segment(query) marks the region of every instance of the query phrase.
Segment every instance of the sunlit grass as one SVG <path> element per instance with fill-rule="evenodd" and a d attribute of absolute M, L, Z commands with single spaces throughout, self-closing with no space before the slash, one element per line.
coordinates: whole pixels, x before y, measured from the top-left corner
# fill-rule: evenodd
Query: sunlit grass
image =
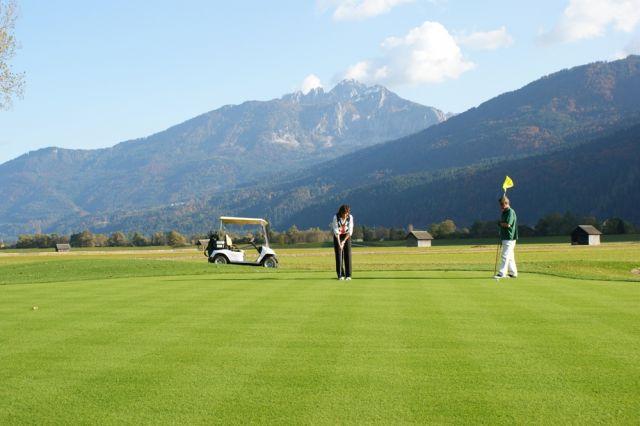
<path fill-rule="evenodd" d="M 311 423 L 636 423 L 640 407 L 640 285 L 631 270 L 640 260 L 640 244 L 616 243 L 591 248 L 556 244 L 519 246 L 517 253 L 522 272 L 518 280 L 491 280 L 496 246 L 412 248 L 364 248 L 354 250 L 355 280 L 341 283 L 333 278 L 333 252 L 329 249 L 280 249 L 281 269 L 210 265 L 198 251 L 42 254 L 0 256 L 0 381 L 0 424 L 149 423 Z"/>

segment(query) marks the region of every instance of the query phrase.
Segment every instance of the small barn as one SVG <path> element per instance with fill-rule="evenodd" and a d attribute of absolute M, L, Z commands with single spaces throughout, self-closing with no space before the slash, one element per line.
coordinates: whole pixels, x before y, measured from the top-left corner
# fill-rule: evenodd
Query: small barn
<path fill-rule="evenodd" d="M 406 245 L 409 247 L 431 247 L 433 238 L 429 232 L 425 231 L 412 230 L 407 234 L 406 239 Z"/>
<path fill-rule="evenodd" d="M 55 248 L 56 252 L 62 252 L 60 253 L 66 252 L 70 252 L 71 248 L 70 244 L 56 244 Z"/>
<path fill-rule="evenodd" d="M 600 240 L 601 232 L 593 226 L 589 225 L 580 225 L 574 229 L 571 234 L 571 241 L 572 245 L 600 245 Z"/>

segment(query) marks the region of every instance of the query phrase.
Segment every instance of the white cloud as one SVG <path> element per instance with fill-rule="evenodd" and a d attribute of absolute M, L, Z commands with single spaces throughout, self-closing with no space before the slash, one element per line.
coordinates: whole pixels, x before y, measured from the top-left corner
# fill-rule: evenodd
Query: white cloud
<path fill-rule="evenodd" d="M 623 51 L 617 51 L 609 58 L 612 60 L 618 60 L 626 58 L 628 56 L 626 52 L 622 50 Z"/>
<path fill-rule="evenodd" d="M 317 0 L 317 3 L 321 10 L 333 9 L 333 20 L 360 20 L 388 13 L 395 7 L 402 4 L 414 2 L 416 0 Z"/>
<path fill-rule="evenodd" d="M 625 48 L 614 52 L 610 59 L 615 60 L 623 59 L 631 55 L 640 55 L 640 33 L 633 38 L 629 41 Z"/>
<path fill-rule="evenodd" d="M 301 91 L 305 94 L 309 93 L 312 89 L 320 88 L 324 87 L 323 86 L 319 77 L 314 74 L 310 74 L 304 79 L 301 85 Z"/>
<path fill-rule="evenodd" d="M 352 79 L 356 80 L 361 81 L 368 79 L 370 65 L 369 61 L 361 61 L 349 67 L 346 72 L 344 76 L 345 79 Z"/>
<path fill-rule="evenodd" d="M 380 58 L 361 61 L 349 67 L 343 78 L 352 78 L 365 83 L 398 84 L 438 83 L 448 79 L 456 79 L 463 73 L 474 68 L 475 64 L 465 59 L 456 41 L 442 24 L 428 21 L 413 29 L 403 37 L 388 37 L 381 45 L 384 52 Z"/>
<path fill-rule="evenodd" d="M 564 11 L 561 19 L 551 31 L 540 34 L 540 40 L 545 43 L 564 42 L 571 42 L 603 36 L 611 25 L 616 31 L 632 32 L 640 21 L 640 0 L 570 0 Z"/>
<path fill-rule="evenodd" d="M 511 46 L 514 42 L 513 38 L 507 31 L 506 27 L 503 26 L 498 29 L 484 32 L 474 32 L 468 35 L 460 35 L 456 37 L 456 40 L 460 45 L 465 46 L 471 49 L 480 50 L 494 50 L 505 47 Z"/>
<path fill-rule="evenodd" d="M 625 56 L 630 55 L 640 55 L 640 34 L 637 34 L 628 44 L 625 49 Z"/>

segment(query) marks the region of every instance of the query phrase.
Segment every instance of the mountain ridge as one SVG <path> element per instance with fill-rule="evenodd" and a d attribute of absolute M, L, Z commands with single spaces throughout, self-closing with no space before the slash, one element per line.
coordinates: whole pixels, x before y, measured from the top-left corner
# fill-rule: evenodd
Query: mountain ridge
<path fill-rule="evenodd" d="M 306 207 L 347 188 L 366 193 L 369 184 L 398 176 L 410 176 L 414 173 L 443 171 L 448 174 L 457 168 L 474 167 L 487 163 L 497 163 L 576 147 L 620 126 L 633 125 L 640 115 L 640 104 L 635 100 L 640 98 L 640 56 L 631 56 L 623 60 L 588 64 L 551 74 L 524 86 L 520 89 L 499 96 L 433 127 L 403 138 L 369 147 L 323 163 L 310 170 L 302 171 L 265 185 L 247 186 L 240 191 L 219 195 L 205 204 L 210 211 L 231 211 L 235 214 L 257 214 L 270 217 L 278 228 L 290 226 L 301 211 L 306 211 L 308 217 L 314 217 Z M 350 202 L 347 196 L 333 202 Z M 588 212 L 590 206 L 576 206 Z M 389 225 L 371 221 L 369 225 Z M 308 222 L 295 223 L 302 226 Z"/>
<path fill-rule="evenodd" d="M 367 225 L 389 225 L 387 216 L 375 213 L 377 207 L 394 211 L 393 206 L 383 205 L 384 198 L 367 198 L 369 194 L 383 194 L 387 186 L 408 197 L 420 197 L 419 188 L 428 188 L 429 179 L 437 181 L 453 176 L 464 176 L 493 167 L 495 172 L 515 161 L 526 169 L 528 162 L 535 164 L 539 156 L 564 156 L 563 152 L 572 152 L 579 158 L 581 145 L 617 143 L 606 134 L 627 127 L 637 131 L 635 126 L 640 120 L 640 56 L 630 56 L 626 59 L 610 62 L 599 62 L 575 67 L 545 76 L 518 89 L 498 96 L 444 122 L 413 134 L 357 150 L 294 172 L 271 177 L 267 180 L 248 180 L 229 191 L 221 191 L 182 203 L 178 202 L 149 209 L 125 209 L 86 216 L 80 219 L 74 214 L 51 224 L 49 228 L 60 232 L 81 227 L 93 227 L 99 231 L 176 227 L 186 232 L 206 229 L 218 213 L 268 217 L 279 230 L 292 225 L 317 224 L 307 220 L 321 221 L 325 210 L 334 210 L 334 204 L 349 203 L 358 209 L 357 199 L 362 199 Z M 602 168 L 591 171 L 594 176 L 613 176 L 617 164 L 627 164 L 625 157 L 615 156 L 610 164 L 599 163 L 595 157 L 583 160 Z M 580 213 L 588 213 L 599 200 L 585 198 L 570 205 Z M 432 196 L 450 211 L 466 211 L 461 202 Z M 548 175 L 560 178 L 563 172 L 560 164 L 546 161 Z M 475 220 L 482 210 L 474 209 L 457 218 L 462 222 Z M 637 190 L 639 185 L 636 176 L 629 172 L 627 190 Z M 463 187 L 472 194 L 479 189 L 471 179 Z M 530 220 L 546 213 L 532 205 Z M 396 202 L 409 210 L 411 200 L 399 198 Z M 567 186 L 581 192 L 580 182 L 568 181 Z M 300 96 L 321 96 L 325 91 L 317 90 Z M 342 94 L 352 96 L 349 88 L 345 87 Z M 428 216 L 430 212 L 423 207 L 421 215 Z M 441 220 L 445 217 L 434 217 L 428 221 Z M 439 210 L 431 205 L 433 216 Z M 605 145 L 601 154 L 606 155 Z M 632 144 L 632 138 L 624 143 Z"/>
<path fill-rule="evenodd" d="M 110 232 L 116 229 L 133 229 L 147 231 L 176 228 L 188 233 L 196 233 L 214 227 L 217 215 L 232 213 L 243 216 L 259 216 L 269 218 L 276 229 L 283 230 L 294 224 L 301 228 L 314 227 L 325 223 L 337 206 L 345 202 L 350 204 L 359 224 L 404 227 L 410 223 L 417 227 L 425 227 L 432 223 L 451 218 L 460 226 L 469 226 L 474 220 L 493 220 L 497 214 L 497 199 L 502 193 L 499 186 L 506 173 L 513 177 L 516 185 L 509 193 L 522 223 L 532 225 L 541 217 L 550 213 L 566 211 L 603 218 L 616 216 L 640 223 L 640 213 L 636 207 L 640 202 L 640 169 L 635 165 L 640 163 L 640 119 L 593 136 L 592 140 L 538 155 L 459 168 L 392 177 L 361 187 L 349 188 L 318 198 L 287 215 L 282 214 L 291 210 L 291 205 L 273 206 L 266 211 L 258 199 L 252 206 L 240 201 L 237 206 L 226 207 L 202 202 L 184 206 L 166 207 L 153 212 L 133 212 L 110 218 L 106 227 L 95 228 L 96 232 Z M 83 227 L 93 227 L 90 221 L 83 223 Z"/>
<path fill-rule="evenodd" d="M 274 173 L 283 173 L 323 161 L 384 140 L 415 132 L 446 118 L 444 112 L 405 100 L 381 86 L 370 87 L 351 81 L 344 81 L 328 92 L 318 91 L 303 96 L 292 94 L 266 101 L 247 101 L 237 105 L 227 105 L 192 118 L 148 137 L 124 141 L 111 147 L 92 150 L 75 150 L 52 147 L 30 152 L 0 165 L 0 233 L 19 228 L 22 221 L 24 230 L 45 228 L 71 212 L 79 216 L 107 213 L 114 210 L 149 208 L 176 203 L 182 203 Z"/>

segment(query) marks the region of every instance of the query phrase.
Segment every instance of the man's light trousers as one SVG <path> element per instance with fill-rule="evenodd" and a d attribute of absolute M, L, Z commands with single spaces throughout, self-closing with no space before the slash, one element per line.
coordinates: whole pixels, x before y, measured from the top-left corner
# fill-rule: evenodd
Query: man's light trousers
<path fill-rule="evenodd" d="M 505 276 L 508 274 L 515 276 L 519 275 L 518 274 L 517 268 L 515 260 L 515 253 L 516 240 L 502 240 L 501 263 L 500 262 L 499 275 Z"/>

